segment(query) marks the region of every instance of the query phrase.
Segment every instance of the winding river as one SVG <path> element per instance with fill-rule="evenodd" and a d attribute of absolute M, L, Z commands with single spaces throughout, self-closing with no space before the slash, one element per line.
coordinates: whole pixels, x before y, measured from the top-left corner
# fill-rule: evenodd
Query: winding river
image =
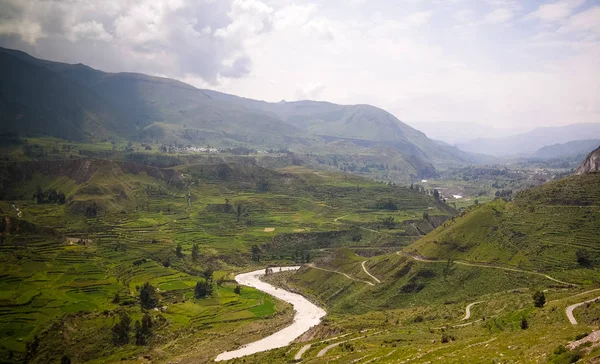
<path fill-rule="evenodd" d="M 265 274 L 265 269 L 237 275 L 235 279 L 240 285 L 249 286 L 289 303 L 293 305 L 295 312 L 294 320 L 292 324 L 269 336 L 257 341 L 243 346 L 236 350 L 221 353 L 216 357 L 215 361 L 229 360 L 269 350 L 286 346 L 314 326 L 319 325 L 321 318 L 327 314 L 324 310 L 310 302 L 302 296 L 285 290 L 277 288 L 259 279 Z M 281 267 L 281 271 L 287 271 L 296 270 L 301 267 Z M 274 273 L 280 271 L 280 268 L 273 268 Z"/>

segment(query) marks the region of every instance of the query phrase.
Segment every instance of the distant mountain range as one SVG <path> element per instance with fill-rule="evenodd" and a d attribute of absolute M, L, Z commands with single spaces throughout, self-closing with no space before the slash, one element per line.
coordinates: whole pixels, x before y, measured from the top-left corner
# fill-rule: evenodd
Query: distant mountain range
<path fill-rule="evenodd" d="M 210 90 L 199 89 L 176 80 L 132 73 L 106 73 L 81 64 L 65 64 L 38 59 L 20 51 L 0 48 L 0 132 L 9 132 L 32 136 L 45 135 L 81 141 L 115 138 L 184 145 L 230 147 L 243 146 L 255 148 L 285 148 L 305 152 L 317 151 L 325 154 L 350 153 L 372 155 L 397 155 L 393 158 L 417 175 L 422 171 L 431 171 L 433 164 L 458 164 L 476 161 L 479 157 L 461 151 L 456 147 L 435 142 L 419 131 L 405 124 L 386 111 L 369 105 L 340 105 L 324 102 L 306 101 L 271 103 L 243 98 Z"/>
<path fill-rule="evenodd" d="M 541 148 L 531 155 L 533 158 L 548 159 L 583 156 L 600 146 L 600 139 L 593 139 L 591 140 L 577 140 L 561 144 L 557 144 L 546 146 Z"/>
<path fill-rule="evenodd" d="M 495 156 L 506 156 L 529 155 L 533 154 L 541 148 L 552 145 L 566 143 L 573 141 L 582 140 L 600 139 L 600 123 L 582 123 L 563 126 L 538 128 L 529 132 L 500 138 L 476 139 L 469 142 L 455 144 L 460 149 L 467 152 L 485 154 Z"/>
<path fill-rule="evenodd" d="M 475 139 L 484 138 L 495 138 L 508 136 L 519 133 L 522 130 L 496 128 L 492 126 L 471 122 L 411 122 L 410 125 L 425 133 L 429 138 L 442 141 L 452 145 L 469 142 Z"/>

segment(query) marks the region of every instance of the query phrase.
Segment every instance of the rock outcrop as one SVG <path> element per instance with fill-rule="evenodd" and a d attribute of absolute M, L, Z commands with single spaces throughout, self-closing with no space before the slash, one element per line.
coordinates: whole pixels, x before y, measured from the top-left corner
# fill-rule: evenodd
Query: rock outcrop
<path fill-rule="evenodd" d="M 600 147 L 589 154 L 583 162 L 577 169 L 575 174 L 580 175 L 600 171 Z"/>

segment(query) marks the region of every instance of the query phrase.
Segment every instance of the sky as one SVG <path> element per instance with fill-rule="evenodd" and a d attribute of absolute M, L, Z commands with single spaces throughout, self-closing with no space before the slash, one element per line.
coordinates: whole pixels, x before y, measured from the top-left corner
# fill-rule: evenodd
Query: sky
<path fill-rule="evenodd" d="M 37 57 L 71 63 L 82 63 L 109 72 L 139 72 L 178 79 L 196 86 L 267 101 L 311 99 L 347 104 L 371 104 L 386 109 L 403 121 L 415 126 L 444 123 L 479 124 L 494 130 L 524 130 L 539 126 L 563 125 L 581 122 L 600 122 L 600 0 L 560 0 L 556 1 L 506 0 L 138 0 L 0 0 L 0 46 L 23 50 Z"/>

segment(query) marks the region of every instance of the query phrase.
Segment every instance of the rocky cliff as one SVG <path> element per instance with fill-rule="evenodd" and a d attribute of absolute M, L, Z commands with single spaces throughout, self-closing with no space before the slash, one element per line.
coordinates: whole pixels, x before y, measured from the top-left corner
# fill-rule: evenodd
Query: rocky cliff
<path fill-rule="evenodd" d="M 580 175 L 600 171 L 600 147 L 589 154 L 583 162 L 576 171 L 576 175 Z"/>

